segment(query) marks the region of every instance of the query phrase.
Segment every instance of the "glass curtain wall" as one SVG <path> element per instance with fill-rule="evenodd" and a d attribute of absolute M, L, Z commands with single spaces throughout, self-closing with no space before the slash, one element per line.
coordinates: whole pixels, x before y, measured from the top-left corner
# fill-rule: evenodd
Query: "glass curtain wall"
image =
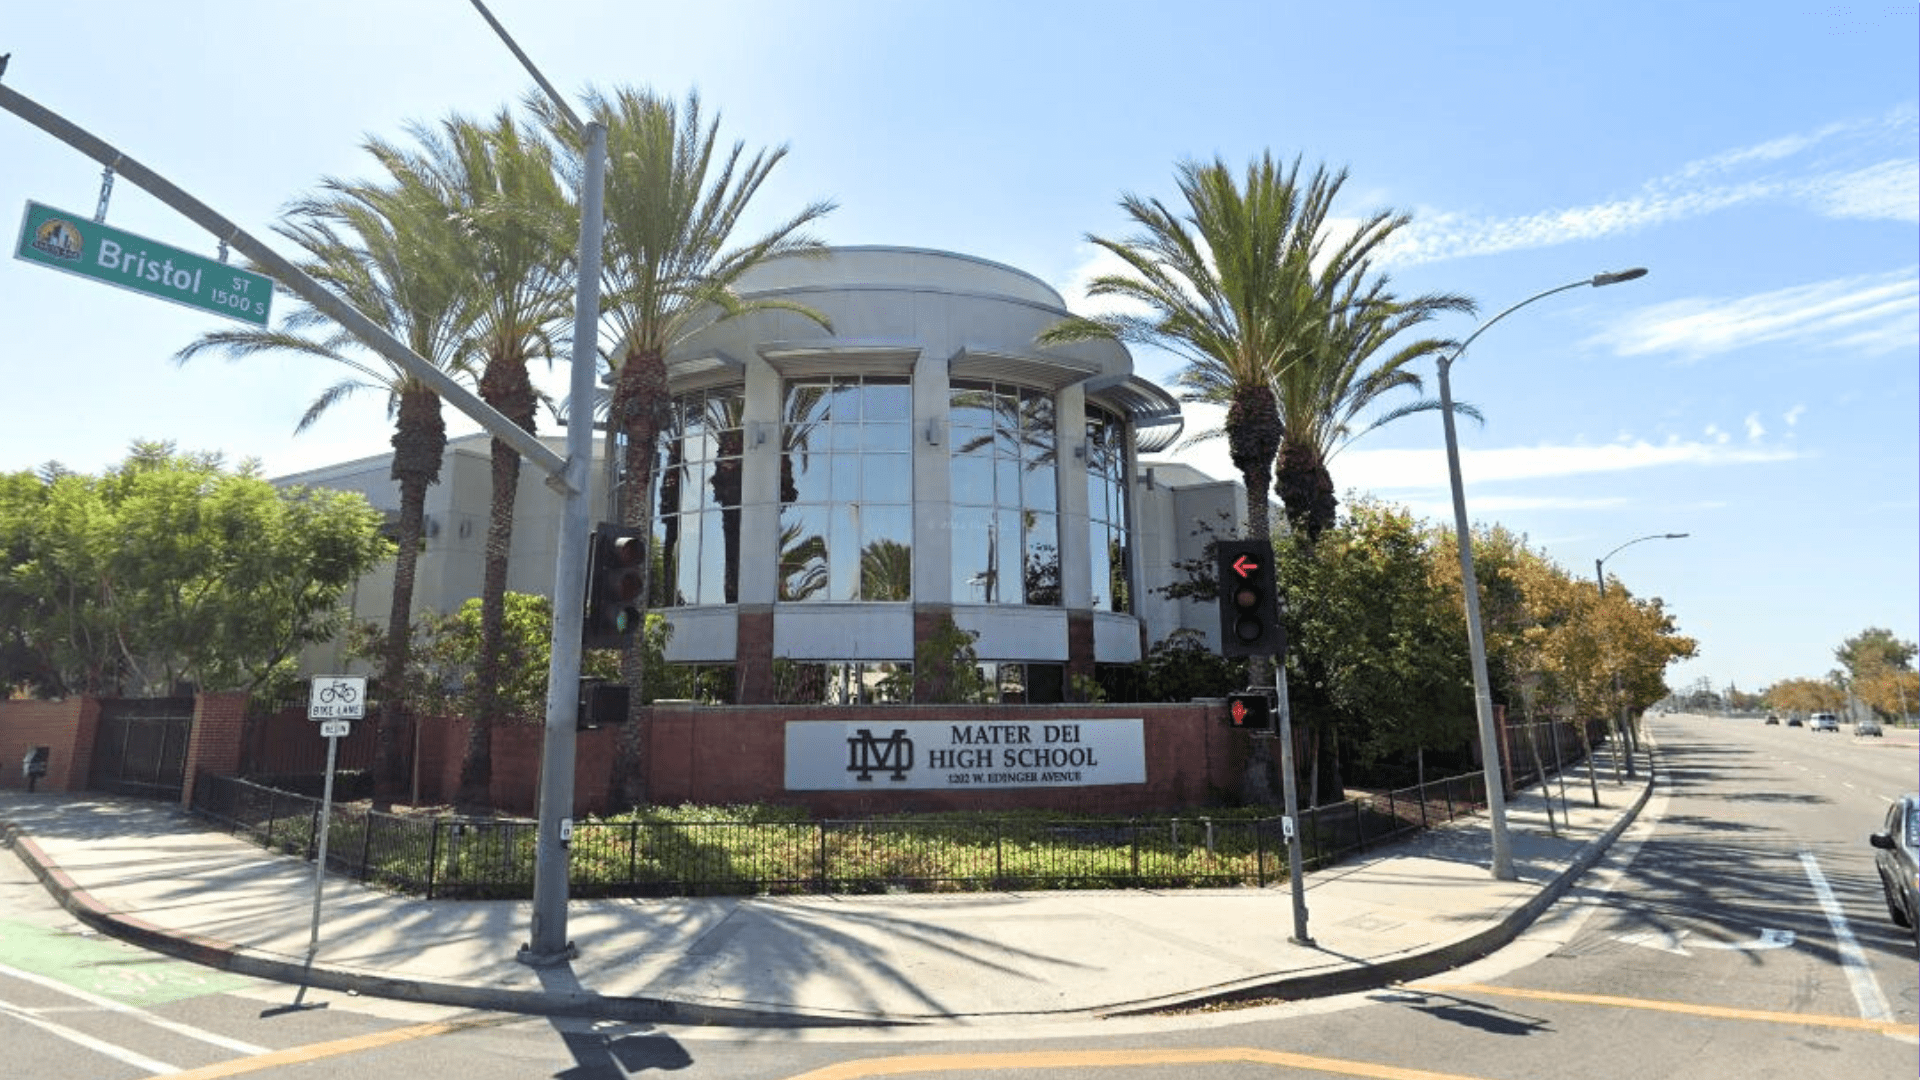
<path fill-rule="evenodd" d="M 910 601 L 913 497 L 912 470 L 911 387 L 906 376 L 836 376 L 790 380 L 785 387 L 781 438 L 779 592 L 780 602 Z"/>
<path fill-rule="evenodd" d="M 661 460 L 657 470 L 658 511 L 654 518 L 653 557 L 650 604 L 654 608 L 735 603 L 738 598 L 744 395 L 740 385 L 679 394 L 672 399 L 670 424 L 662 435 Z"/>
<path fill-rule="evenodd" d="M 954 380 L 950 388 L 952 538 L 951 595 L 957 603 L 1056 605 L 1061 603 L 1059 542 L 1057 519 L 1057 445 L 1054 398 L 1049 392 L 987 381 Z"/>
<path fill-rule="evenodd" d="M 1087 424 L 1087 474 L 1090 540 L 1092 609 L 1126 613 L 1131 611 L 1130 540 L 1127 523 L 1128 474 L 1124 423 L 1114 414 L 1089 406 Z"/>

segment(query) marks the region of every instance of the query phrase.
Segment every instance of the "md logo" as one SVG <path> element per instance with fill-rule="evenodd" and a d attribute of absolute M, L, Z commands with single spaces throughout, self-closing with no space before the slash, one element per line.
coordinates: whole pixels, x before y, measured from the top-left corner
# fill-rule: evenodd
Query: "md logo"
<path fill-rule="evenodd" d="M 861 729 L 847 739 L 849 754 L 847 771 L 855 773 L 857 781 L 870 782 L 874 771 L 890 772 L 892 781 L 906 781 L 906 772 L 914 767 L 914 743 L 907 737 L 905 729 L 896 729 L 886 739 L 876 739 L 868 729 Z"/>

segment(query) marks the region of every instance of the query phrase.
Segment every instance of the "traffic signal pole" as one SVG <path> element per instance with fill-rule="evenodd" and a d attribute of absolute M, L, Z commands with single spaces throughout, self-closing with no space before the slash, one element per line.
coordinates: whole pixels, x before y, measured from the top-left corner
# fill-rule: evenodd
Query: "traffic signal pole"
<path fill-rule="evenodd" d="M 1314 944 L 1308 932 L 1308 915 L 1304 887 L 1304 863 L 1299 826 L 1298 796 L 1286 670 L 1286 659 L 1284 650 L 1273 658 L 1278 712 L 1278 740 L 1280 744 L 1283 797 L 1284 825 L 1288 848 L 1288 864 L 1293 930 L 1290 940 L 1297 944 L 1308 945 Z"/>
<path fill-rule="evenodd" d="M 1269 539 L 1219 541 L 1215 548 L 1222 656 L 1267 657 L 1274 663 L 1278 732 L 1256 733 L 1255 737 L 1277 737 L 1280 747 L 1283 799 L 1283 831 L 1287 842 L 1289 879 L 1294 930 L 1290 940 L 1301 945 L 1313 945 L 1307 926 L 1308 916 L 1304 890 L 1304 860 L 1299 825 L 1298 796 L 1286 671 L 1286 638 L 1275 556 Z"/>

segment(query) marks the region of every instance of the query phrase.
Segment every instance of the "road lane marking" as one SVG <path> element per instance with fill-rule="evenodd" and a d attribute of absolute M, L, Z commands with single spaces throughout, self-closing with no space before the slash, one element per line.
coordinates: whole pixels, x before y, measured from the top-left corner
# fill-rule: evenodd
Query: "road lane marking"
<path fill-rule="evenodd" d="M 96 1038 L 85 1033 L 37 1016 L 30 1010 L 0 1001 L 0 1014 L 11 1016 L 55 1036 L 151 1073 L 177 1075 L 178 1068 L 165 1062 L 146 1057 L 132 1050 Z"/>
<path fill-rule="evenodd" d="M 1427 993 L 1478 994 L 1577 1004 L 1586 1004 L 1693 1015 L 1724 1019 L 1745 1020 L 1875 1032 L 1882 1034 L 1912 1037 L 1920 1034 L 1920 1025 L 1899 1023 L 1891 1020 L 1749 1009 L 1671 1001 L 1505 987 L 1467 983 L 1428 983 L 1402 984 L 1402 989 Z"/>
<path fill-rule="evenodd" d="M 864 1059 L 833 1064 L 792 1076 L 787 1080 L 849 1080 L 969 1069 L 976 1070 L 1077 1068 L 1225 1063 L 1262 1064 L 1377 1080 L 1481 1080 L 1463 1075 L 1246 1047 L 1116 1050 L 1075 1050 L 919 1055 Z"/>
<path fill-rule="evenodd" d="M 0 964 L 0 975 L 35 984 L 83 1001 L 94 1007 L 117 1013 L 188 1038 L 218 1046 L 237 1053 L 256 1054 L 268 1052 L 268 1048 L 230 1038 L 163 1018 L 114 999 L 91 993 L 54 978 Z"/>
<path fill-rule="evenodd" d="M 1799 858 L 1835 936 L 1842 965 L 1863 1018 L 1884 1021 L 1890 1014 L 1890 1008 L 1853 933 L 1848 925 L 1839 903 L 1811 851 L 1801 851 Z"/>
<path fill-rule="evenodd" d="M 322 1043 L 310 1044 L 233 1060 L 186 1071 L 153 1070 L 163 1075 L 148 1080 L 214 1080 L 289 1065 L 302 1064 L 327 1058 L 366 1051 L 413 1040 L 447 1034 L 469 1029 L 506 1023 L 524 1018 L 514 1016 L 491 1016 L 461 1020 L 427 1023 Z"/>

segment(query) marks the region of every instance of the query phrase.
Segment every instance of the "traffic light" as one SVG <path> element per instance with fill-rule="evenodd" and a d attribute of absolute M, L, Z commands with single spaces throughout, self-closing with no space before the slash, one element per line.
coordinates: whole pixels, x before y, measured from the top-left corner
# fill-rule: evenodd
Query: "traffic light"
<path fill-rule="evenodd" d="M 1244 730 L 1271 730 L 1273 726 L 1273 715 L 1272 700 L 1264 691 L 1250 691 L 1228 695 L 1228 719 L 1231 727 Z"/>
<path fill-rule="evenodd" d="M 1217 575 L 1221 633 L 1221 655 L 1231 657 L 1283 655 L 1286 647 L 1286 634 L 1280 618 L 1273 553 L 1270 542 L 1262 540 L 1232 540 L 1217 542 Z"/>
<path fill-rule="evenodd" d="M 640 600 L 644 587 L 644 533 L 640 530 L 601 523 L 592 538 L 588 562 L 586 600 L 583 615 L 582 644 L 584 648 L 623 648 L 641 623 Z"/>

